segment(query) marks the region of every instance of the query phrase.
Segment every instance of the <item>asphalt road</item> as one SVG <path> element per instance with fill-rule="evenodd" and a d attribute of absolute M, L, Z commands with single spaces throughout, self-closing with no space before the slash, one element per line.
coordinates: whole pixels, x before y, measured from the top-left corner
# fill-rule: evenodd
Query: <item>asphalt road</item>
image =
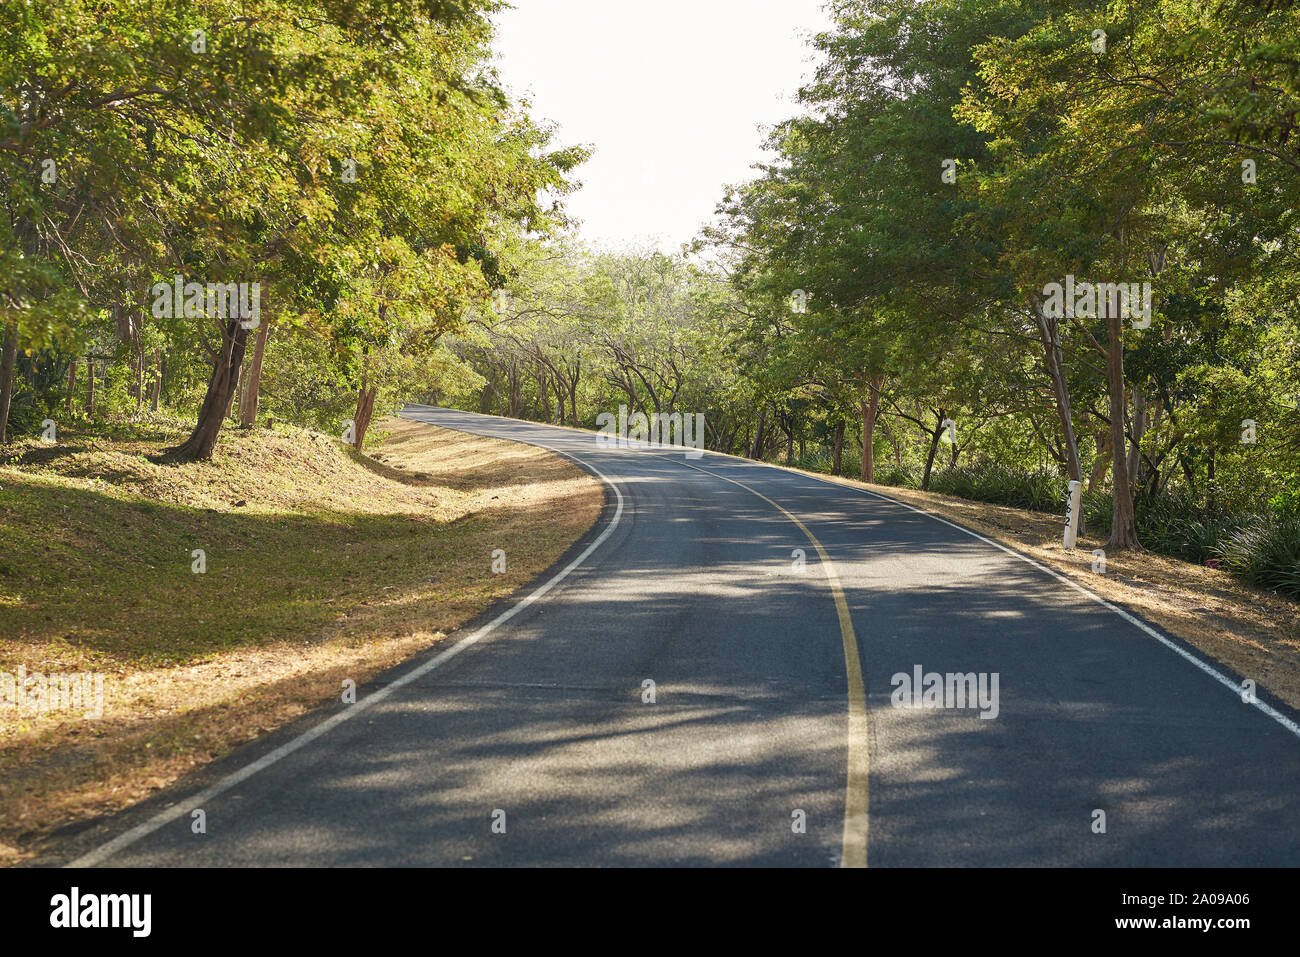
<path fill-rule="evenodd" d="M 360 704 L 330 707 L 240 751 L 160 797 L 68 840 L 68 860 L 117 866 L 438 865 L 1150 866 L 1300 865 L 1300 738 L 1292 715 L 1245 704 L 1224 669 L 1198 664 L 1058 577 L 938 519 L 861 491 L 726 456 L 599 449 L 591 434 L 453 411 L 408 406 L 406 416 L 448 428 L 531 443 L 570 454 L 608 479 L 608 502 L 599 524 L 539 585 L 548 590 L 521 608 L 513 598 L 458 635 L 459 644 L 408 664 L 360 690 Z M 997 717 L 982 717 L 979 707 L 896 708 L 893 675 L 929 672 L 998 676 Z M 206 814 L 206 834 L 192 833 L 194 808 Z"/>

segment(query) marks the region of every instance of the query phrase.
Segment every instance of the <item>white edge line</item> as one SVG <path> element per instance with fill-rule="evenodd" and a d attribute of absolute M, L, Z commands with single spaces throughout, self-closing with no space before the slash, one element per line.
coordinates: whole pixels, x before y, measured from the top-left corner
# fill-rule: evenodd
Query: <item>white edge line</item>
<path fill-rule="evenodd" d="M 876 492 L 768 463 L 727 456 L 748 464 L 772 468 L 787 474 L 811 478 L 824 484 L 870 496 L 895 504 L 949 526 L 998 549 L 1026 563 L 1065 584 L 1113 612 L 1192 664 L 1240 697 L 1242 687 L 1201 658 L 1191 653 L 1166 637 L 1140 619 L 1065 575 L 1015 550 L 965 527 L 903 501 Z M 1296 736 L 1300 738 L 1300 724 L 1257 697 L 1251 704 Z M 714 452 L 709 454 L 726 455 Z"/>
<path fill-rule="evenodd" d="M 951 527 L 1022 561 L 1063 583 L 1108 609 L 1193 665 L 1239 697 L 1242 690 L 1240 686 L 1203 659 L 1181 647 L 1138 618 L 1065 575 L 1011 548 L 940 516 L 884 494 L 850 484 L 834 481 L 817 475 L 773 464 L 709 450 L 704 455 L 730 459 L 744 465 L 773 469 L 787 475 L 803 477 L 840 489 L 870 496 L 897 505 Z M 1300 724 L 1257 697 L 1250 704 L 1271 718 L 1296 737 L 1300 737 Z M 508 420 L 544 427 L 545 423 L 533 423 L 526 420 Z M 586 430 L 573 430 L 584 432 L 594 437 L 597 433 Z M 483 418 L 505 418 L 497 416 L 483 416 Z M 458 413 L 462 410 L 446 410 Z"/>
<path fill-rule="evenodd" d="M 599 477 L 616 495 L 615 513 L 599 535 L 574 559 L 544 584 L 461 641 L 282 745 L 189 798 L 181 801 L 137 826 L 65 865 L 69 868 L 93 867 L 144 837 L 184 816 L 190 809 L 199 807 L 330 731 L 357 714 L 384 700 L 397 690 L 429 673 L 487 636 L 494 630 L 543 597 L 580 565 L 607 540 L 618 525 L 624 509 L 623 495 L 613 481 L 593 466 L 568 453 L 553 449 L 547 449 L 570 459 Z"/>

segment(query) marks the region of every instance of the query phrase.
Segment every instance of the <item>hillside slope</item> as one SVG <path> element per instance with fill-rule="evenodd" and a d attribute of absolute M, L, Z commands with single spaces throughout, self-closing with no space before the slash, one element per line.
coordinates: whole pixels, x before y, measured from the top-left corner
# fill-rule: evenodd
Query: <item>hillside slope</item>
<path fill-rule="evenodd" d="M 164 466 L 149 460 L 179 435 L 167 424 L 135 428 L 113 440 L 68 433 L 55 446 L 35 442 L 14 448 L 0 468 L 0 675 L 87 673 L 104 678 L 103 716 L 92 720 L 65 708 L 0 707 L 0 860 L 13 857 L 56 826 L 133 802 L 191 769 L 339 694 L 344 679 L 360 682 L 430 645 L 546 568 L 597 519 L 603 498 L 600 484 L 560 457 L 529 447 L 465 436 L 395 419 L 376 424 L 389 433 L 369 457 L 357 455 L 332 438 L 299 429 L 228 433 L 211 462 Z M 492 551 L 506 550 L 506 574 L 493 574 Z"/>

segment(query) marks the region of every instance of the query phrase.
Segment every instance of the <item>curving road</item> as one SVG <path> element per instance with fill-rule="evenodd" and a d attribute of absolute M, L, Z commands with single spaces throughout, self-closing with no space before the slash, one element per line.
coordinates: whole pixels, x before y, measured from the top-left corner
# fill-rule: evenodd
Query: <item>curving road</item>
<path fill-rule="evenodd" d="M 799 866 L 1300 865 L 1300 729 L 1282 708 L 1243 703 L 1235 677 L 1049 572 L 956 526 L 870 493 L 728 456 L 598 449 L 588 433 L 429 407 L 407 406 L 404 416 L 452 429 L 539 445 L 570 455 L 606 479 L 608 504 L 596 528 L 536 585 L 454 637 L 456 644 L 396 670 L 360 692 L 360 704 L 327 709 L 231 756 L 169 793 L 69 842 L 67 858 L 80 865 L 794 865 Z M 892 677 L 928 672 L 998 676 L 996 708 L 895 708 Z M 207 834 L 190 832 L 194 807 L 207 813 Z"/>

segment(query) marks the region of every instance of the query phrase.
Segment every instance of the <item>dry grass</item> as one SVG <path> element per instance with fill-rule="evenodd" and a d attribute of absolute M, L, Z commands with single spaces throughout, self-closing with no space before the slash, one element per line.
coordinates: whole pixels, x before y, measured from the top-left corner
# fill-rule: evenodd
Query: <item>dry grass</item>
<path fill-rule="evenodd" d="M 295 429 L 228 434 L 212 462 L 157 466 L 148 458 L 177 437 L 166 429 L 118 441 L 71 435 L 52 447 L 31 443 L 0 468 L 0 672 L 96 672 L 106 679 L 103 718 L 0 707 L 0 861 L 20 859 L 59 826 L 131 805 L 195 768 L 339 695 L 342 680 L 363 681 L 445 638 L 450 632 L 551 565 L 597 519 L 603 499 L 601 485 L 565 459 L 534 448 L 393 419 L 375 425 L 389 433 L 370 458 L 356 455 L 326 436 Z M 491 574 L 491 552 L 506 549 L 508 573 Z M 191 572 L 191 550 L 206 550 L 207 573 Z"/>

